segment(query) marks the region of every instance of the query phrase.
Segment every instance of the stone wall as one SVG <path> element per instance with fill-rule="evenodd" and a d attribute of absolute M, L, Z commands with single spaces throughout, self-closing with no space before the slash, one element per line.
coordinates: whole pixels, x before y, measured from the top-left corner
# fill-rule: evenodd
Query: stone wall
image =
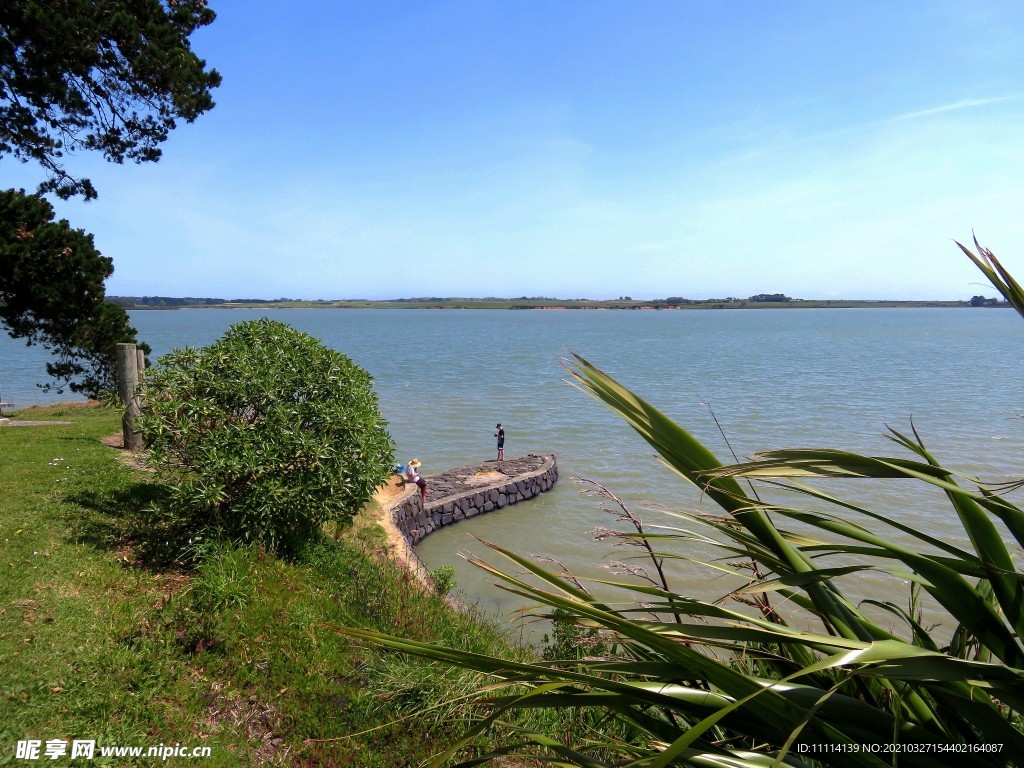
<path fill-rule="evenodd" d="M 404 494 L 389 513 L 396 527 L 410 545 L 414 545 L 437 529 L 456 522 L 530 499 L 552 488 L 559 477 L 554 455 L 542 456 L 530 455 L 500 463 L 494 462 L 451 470 L 435 477 L 425 476 L 429 491 L 436 483 L 446 494 L 438 496 L 437 490 L 431 490 L 424 507 L 418 492 Z M 486 484 L 474 485 L 472 479 L 492 475 L 503 475 Z"/>

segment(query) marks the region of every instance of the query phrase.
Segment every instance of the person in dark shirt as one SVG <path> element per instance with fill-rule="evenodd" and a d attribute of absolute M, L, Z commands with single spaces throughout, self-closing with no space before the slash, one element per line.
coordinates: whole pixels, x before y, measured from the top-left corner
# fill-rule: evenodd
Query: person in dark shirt
<path fill-rule="evenodd" d="M 494 434 L 497 439 L 497 460 L 500 461 L 504 460 L 504 451 L 505 433 L 500 422 L 496 426 L 498 431 Z"/>

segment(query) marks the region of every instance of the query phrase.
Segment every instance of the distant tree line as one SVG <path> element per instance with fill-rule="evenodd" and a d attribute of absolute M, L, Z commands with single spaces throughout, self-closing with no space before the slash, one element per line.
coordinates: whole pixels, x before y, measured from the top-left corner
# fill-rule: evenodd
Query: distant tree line
<path fill-rule="evenodd" d="M 247 304 L 297 302 L 303 300 L 289 298 L 265 299 L 252 299 L 248 298 L 228 299 L 212 297 L 182 297 L 148 296 L 135 297 L 129 296 L 112 296 L 107 299 L 116 305 L 124 308 L 143 307 L 167 307 L 219 305 L 233 303 Z"/>
<path fill-rule="evenodd" d="M 792 301 L 792 298 L 781 293 L 767 294 L 762 293 L 749 297 L 747 301 L 758 303 L 768 303 L 775 302 L 779 303 Z"/>
<path fill-rule="evenodd" d="M 414 297 L 410 298 L 389 299 L 389 301 L 400 303 L 441 303 L 454 300 L 454 299 L 442 297 Z"/>
<path fill-rule="evenodd" d="M 779 303 L 795 301 L 783 293 L 767 294 L 763 293 L 745 298 L 729 296 L 724 298 L 690 299 L 676 296 L 648 301 L 636 300 L 629 296 L 621 296 L 617 299 L 606 300 L 582 298 L 567 299 L 541 296 L 510 298 L 492 296 L 479 298 L 423 296 L 387 299 L 386 302 L 416 304 L 442 304 L 456 302 L 525 302 L 527 306 L 545 306 L 553 304 L 574 302 L 587 303 L 606 301 L 633 302 L 641 306 L 674 307 L 686 305 L 720 305 L 754 303 Z M 230 304 L 260 304 L 302 302 L 306 300 L 282 297 L 275 299 L 241 298 L 228 299 L 216 297 L 117 296 L 107 298 L 112 303 L 123 308 L 152 307 L 208 306 Z M 317 299 L 310 303 L 328 304 L 335 300 Z M 997 302 L 993 299 L 986 301 Z"/>
<path fill-rule="evenodd" d="M 130 308 L 140 306 L 162 307 L 189 306 L 213 304 L 223 304 L 225 299 L 213 298 L 181 297 L 182 298 L 155 296 L 129 297 L 122 296 L 111 296 L 109 301 L 124 308 Z"/>
<path fill-rule="evenodd" d="M 654 300 L 650 303 L 656 306 L 706 305 L 729 304 L 737 304 L 745 302 L 758 303 L 778 303 L 795 301 L 794 299 L 782 293 L 770 294 L 761 293 L 751 296 L 745 299 L 731 296 L 723 298 L 691 299 L 676 296 Z"/>
<path fill-rule="evenodd" d="M 281 298 L 271 299 L 249 299 L 243 298 L 229 299 L 220 303 L 277 303 L 300 302 L 305 301 L 301 299 L 282 297 Z"/>
<path fill-rule="evenodd" d="M 987 306 L 997 306 L 1002 302 L 997 298 L 987 298 L 981 295 L 975 295 L 970 300 L 970 304 L 972 307 Z"/>

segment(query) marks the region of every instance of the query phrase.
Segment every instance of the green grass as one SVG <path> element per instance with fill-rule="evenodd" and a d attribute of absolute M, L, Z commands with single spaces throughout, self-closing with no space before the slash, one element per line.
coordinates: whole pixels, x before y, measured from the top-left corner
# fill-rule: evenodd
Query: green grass
<path fill-rule="evenodd" d="M 326 629 L 325 625 L 361 626 L 484 653 L 510 653 L 500 632 L 471 614 L 456 614 L 376 553 L 382 539 L 369 524 L 339 539 L 323 538 L 290 563 L 254 550 L 213 542 L 192 542 L 202 557 L 188 568 L 172 556 L 180 553 L 185 533 L 161 527 L 159 518 L 143 510 L 162 494 L 142 470 L 127 468 L 99 438 L 119 431 L 118 413 L 104 408 L 32 408 L 31 419 L 72 421 L 71 425 L 0 427 L 0 659 L 0 765 L 15 764 L 15 743 L 25 739 L 95 739 L 98 745 L 180 744 L 212 748 L 203 765 L 417 766 L 435 744 L 447 744 L 466 726 L 455 698 L 480 684 L 472 675 L 442 671 L 426 661 L 390 659 Z"/>

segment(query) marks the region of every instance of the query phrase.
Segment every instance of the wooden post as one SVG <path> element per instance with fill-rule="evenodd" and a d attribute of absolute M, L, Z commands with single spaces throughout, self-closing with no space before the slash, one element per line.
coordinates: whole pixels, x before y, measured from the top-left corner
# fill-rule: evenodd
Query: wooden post
<path fill-rule="evenodd" d="M 123 436 L 125 449 L 134 450 L 142 447 L 142 435 L 135 431 L 136 420 L 140 413 L 139 399 L 136 392 L 139 378 L 138 367 L 138 352 L 135 344 L 123 343 L 117 343 L 117 367 L 118 391 L 121 402 L 125 407 L 125 412 L 123 418 Z"/>
<path fill-rule="evenodd" d="M 137 349 L 137 370 L 139 383 L 143 383 L 145 380 L 145 371 L 146 367 L 145 362 L 145 353 L 142 349 Z"/>

